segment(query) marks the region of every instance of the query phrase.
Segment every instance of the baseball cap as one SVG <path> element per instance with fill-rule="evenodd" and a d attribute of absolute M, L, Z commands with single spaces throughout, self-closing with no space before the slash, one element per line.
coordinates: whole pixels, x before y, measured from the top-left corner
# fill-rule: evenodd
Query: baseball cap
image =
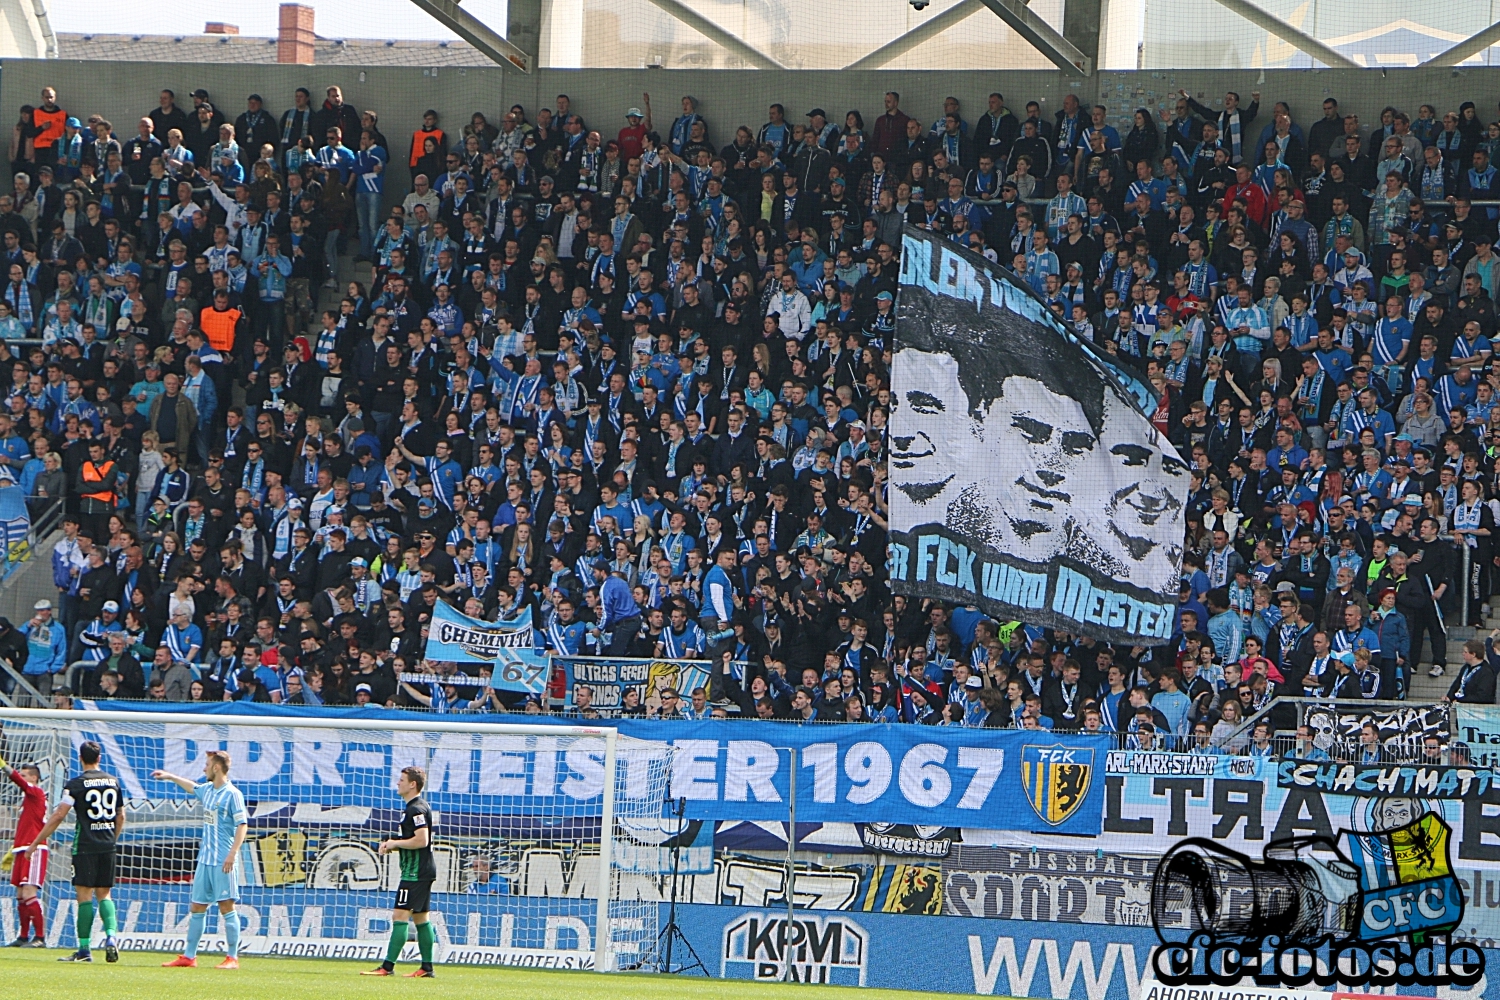
<path fill-rule="evenodd" d="M 626 113 L 626 117 L 644 118 L 644 117 L 640 109 L 636 107 L 630 107 Z"/>
<path fill-rule="evenodd" d="M 357 566 L 363 568 L 367 567 L 368 565 L 367 561 L 361 557 L 356 557 L 351 560 L 349 565 L 352 567 Z"/>
<path fill-rule="evenodd" d="M 48 600 L 43 599 L 38 601 L 34 605 L 34 610 L 40 611 L 43 610 L 52 610 L 52 603 Z"/>
<path fill-rule="evenodd" d="M 108 601 L 103 604 L 102 609 L 104 612 L 118 613 L 120 609 L 118 603 L 114 601 Z"/>
<path fill-rule="evenodd" d="M 876 295 L 876 300 L 893 301 L 894 296 L 888 291 L 882 291 Z"/>
<path fill-rule="evenodd" d="M 355 694 L 362 693 L 373 694 L 372 687 L 367 683 L 361 683 L 355 686 Z"/>
<path fill-rule="evenodd" d="M 806 117 L 812 117 L 821 116 L 826 119 L 828 117 L 826 111 L 821 108 L 815 108 L 807 113 Z"/>
<path fill-rule="evenodd" d="M 969 689 L 981 689 L 983 686 L 983 681 L 980 677 L 974 676 L 970 676 L 965 683 L 965 687 Z"/>

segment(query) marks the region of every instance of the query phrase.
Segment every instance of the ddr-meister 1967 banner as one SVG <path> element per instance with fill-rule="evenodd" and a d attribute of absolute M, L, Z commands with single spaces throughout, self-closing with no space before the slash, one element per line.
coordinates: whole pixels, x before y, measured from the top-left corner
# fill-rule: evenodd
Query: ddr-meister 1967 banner
<path fill-rule="evenodd" d="M 891 581 L 895 592 L 973 604 L 996 616 L 1080 632 L 1103 640 L 1167 639 L 1173 628 L 1189 471 L 1174 449 L 1155 429 L 1118 378 L 1026 288 L 991 262 L 934 235 L 910 228 L 905 233 L 892 374 L 891 451 Z"/>

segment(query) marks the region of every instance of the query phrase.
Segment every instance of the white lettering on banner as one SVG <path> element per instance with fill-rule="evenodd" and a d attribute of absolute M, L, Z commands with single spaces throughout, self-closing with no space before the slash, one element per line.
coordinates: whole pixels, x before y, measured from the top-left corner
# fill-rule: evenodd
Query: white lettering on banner
<path fill-rule="evenodd" d="M 889 753 L 883 745 L 872 741 L 855 743 L 845 756 L 844 765 L 845 773 L 853 785 L 847 797 L 850 802 L 856 804 L 868 804 L 877 800 L 888 789 L 892 770 L 892 765 Z"/>
<path fill-rule="evenodd" d="M 806 745 L 801 754 L 801 767 L 811 767 L 814 773 L 813 786 L 813 802 L 818 803 L 834 803 L 837 798 L 837 772 L 838 745 L 831 743 Z"/>
<path fill-rule="evenodd" d="M 356 784 L 394 787 L 403 768 L 418 765 L 429 773 L 429 790 L 446 810 L 465 797 L 509 800 L 510 807 L 528 810 L 547 800 L 594 801 L 603 793 L 603 738 L 565 739 L 555 737 L 397 731 L 375 735 L 357 730 L 337 734 L 295 726 L 186 726 L 155 722 L 157 736 L 124 736 L 110 766 L 148 774 L 158 768 L 196 774 L 209 750 L 227 746 L 235 760 L 237 781 L 255 801 L 301 801 L 316 806 Z M 950 825 L 1003 826 L 1015 802 L 998 793 L 1017 783 L 1005 770 L 1013 734 L 913 733 L 900 739 L 871 739 L 871 731 L 852 729 L 839 737 L 798 747 L 800 801 L 819 807 L 824 822 L 930 822 L 914 811 L 953 810 L 929 821 Z M 663 739 L 673 733 L 711 736 L 700 726 L 687 724 L 643 732 L 647 747 L 620 752 L 624 796 L 633 800 L 645 794 L 652 774 L 670 766 L 671 796 L 694 801 L 698 817 L 772 819 L 789 794 L 785 736 L 773 739 L 768 729 L 761 739 L 693 738 Z M 1103 750 L 1043 750 L 1043 754 L 1076 752 L 1092 766 Z M 979 822 L 978 817 L 996 809 L 1007 815 Z M 669 765 L 659 749 L 667 744 L 674 749 Z M 632 737 L 647 726 L 624 726 Z"/>
<path fill-rule="evenodd" d="M 526 738 L 517 736 L 499 736 L 492 735 L 482 737 L 480 743 L 484 763 L 479 772 L 479 794 L 484 795 L 494 795 L 524 797 L 526 793 Z"/>
<path fill-rule="evenodd" d="M 951 779 L 942 766 L 948 755 L 948 748 L 935 744 L 918 744 L 904 755 L 899 771 L 898 782 L 901 791 L 907 801 L 920 808 L 931 808 L 944 804 L 951 790 Z"/>
<path fill-rule="evenodd" d="M 323 784 L 332 787 L 343 787 L 345 782 L 338 765 L 343 748 L 342 741 L 312 738 L 309 730 L 309 737 L 293 742 L 293 783 L 304 785 Z"/>
<path fill-rule="evenodd" d="M 779 753 L 776 748 L 762 741 L 732 741 L 728 743 L 724 783 L 724 801 L 737 801 L 779 802 L 783 799 L 772 781 L 779 767 Z"/>
<path fill-rule="evenodd" d="M 717 801 L 719 797 L 718 760 L 720 743 L 715 740 L 677 740 L 672 743 L 678 752 L 673 757 L 672 797 L 693 800 Z"/>
<path fill-rule="evenodd" d="M 1140 969 L 1133 944 L 1107 943 L 1098 967 L 1094 962 L 1091 941 L 1074 940 L 1066 964 L 1061 961 L 1058 941 L 1050 938 L 1033 938 L 1029 943 L 1024 961 L 1018 960 L 1015 938 L 999 936 L 989 960 L 985 960 L 983 939 L 978 935 L 968 935 L 968 943 L 975 994 L 988 995 L 996 994 L 1001 970 L 1007 973 L 1006 985 L 997 992 L 1012 997 L 1032 997 L 1032 983 L 1042 958 L 1047 964 L 1049 996 L 1061 1000 L 1071 997 L 1075 982 L 1081 972 L 1088 1000 L 1104 1000 L 1113 982 L 1117 964 L 1125 977 L 1126 995 L 1132 998 L 1140 997 Z"/>
<path fill-rule="evenodd" d="M 876 804 L 889 790 L 893 770 L 903 799 L 919 809 L 943 806 L 951 796 L 955 778 L 948 768 L 949 747 L 924 742 L 909 749 L 895 769 L 888 748 L 871 740 L 854 743 L 843 752 L 842 770 L 849 783 L 842 800 L 855 805 Z M 741 758 L 750 751 L 729 742 L 722 801 L 781 802 L 781 793 L 771 780 L 781 772 L 779 756 L 772 758 L 769 745 L 754 741 L 753 771 L 757 784 L 746 789 L 750 774 Z M 672 743 L 679 751 L 674 760 L 673 797 L 719 801 L 715 765 L 719 745 L 710 740 L 679 740 Z M 956 768 L 975 773 L 965 782 L 956 809 L 982 810 L 1003 770 L 1005 756 L 1002 748 L 960 747 L 957 754 Z M 812 770 L 811 799 L 816 804 L 835 804 L 839 798 L 840 745 L 835 743 L 814 743 L 801 748 L 799 766 Z"/>
<path fill-rule="evenodd" d="M 604 782 L 605 741 L 601 738 L 583 738 L 572 743 L 564 753 L 564 760 L 570 772 L 562 784 L 562 792 L 573 800 L 586 801 L 602 793 Z"/>
<path fill-rule="evenodd" d="M 1106 757 L 1106 773 L 1113 774 L 1181 775 L 1214 776 L 1218 756 L 1200 754 L 1183 754 L 1129 751 L 1110 751 Z"/>
<path fill-rule="evenodd" d="M 980 810 L 999 777 L 1004 765 L 1004 751 L 998 748 L 960 747 L 958 751 L 958 767 L 975 770 L 975 774 L 957 805 L 961 809 Z"/>
<path fill-rule="evenodd" d="M 446 791 L 461 795 L 469 793 L 472 773 L 471 767 L 475 738 L 464 734 L 443 734 L 431 754 L 428 769 L 427 787 L 433 792 Z"/>

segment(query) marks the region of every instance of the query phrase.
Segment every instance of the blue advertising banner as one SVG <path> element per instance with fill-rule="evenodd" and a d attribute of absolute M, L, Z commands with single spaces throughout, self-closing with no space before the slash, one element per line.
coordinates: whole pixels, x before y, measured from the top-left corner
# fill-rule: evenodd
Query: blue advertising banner
<path fill-rule="evenodd" d="M 678 905 L 678 922 L 713 977 L 770 982 L 783 981 L 789 959 L 796 982 L 980 995 L 1078 1000 L 1142 1000 L 1152 979 L 1150 963 L 1158 941 L 1151 929 L 950 917 L 920 918 L 889 913 L 794 911 L 789 928 L 787 909 L 693 905 Z M 1306 995 L 1302 991 L 1258 987 L 1247 977 L 1238 987 L 1186 989 L 1154 993 L 1154 997 L 1268 1000 Z M 1403 996 L 1479 1000 L 1494 993 L 1484 980 L 1472 987 L 1401 986 Z M 1500 953 L 1485 949 L 1491 968 Z"/>
<path fill-rule="evenodd" d="M 675 747 L 672 795 L 686 799 L 689 817 L 709 819 L 785 819 L 789 792 L 789 747 L 798 748 L 797 818 L 811 822 L 859 822 L 959 826 L 1097 836 L 1102 830 L 1104 760 L 1109 738 L 983 729 L 869 725 L 808 726 L 786 723 L 726 726 L 723 722 L 645 723 L 621 722 L 620 732 L 646 739 L 665 739 Z"/>
<path fill-rule="evenodd" d="M 790 957 L 795 981 L 969 995 L 1068 1000 L 1140 1000 L 1157 940 L 1149 927 L 1113 927 L 962 917 L 917 917 L 888 913 L 795 909 L 789 928 L 785 906 L 678 904 L 678 924 L 713 978 L 781 982 Z M 594 966 L 595 900 L 526 897 L 526 907 L 516 908 L 517 897 L 480 891 L 464 876 L 440 881 L 432 895 L 436 963 L 588 970 Z M 367 886 L 264 885 L 256 877 L 263 869 L 257 852 L 243 859 L 249 882 L 241 889 L 241 956 L 284 956 L 377 962 L 384 957 L 394 869 L 383 867 Z M 190 887 L 185 884 L 126 884 L 115 889 L 122 922 L 119 945 L 126 951 L 180 952 L 188 930 Z M 47 945 L 54 950 L 76 945 L 73 898 L 47 899 Z M 1472 988 L 1402 986 L 1402 995 L 1450 1000 L 1483 1000 L 1493 988 L 1483 981 Z M 650 940 L 633 940 L 622 927 L 612 938 L 621 965 L 650 948 Z M 1238 990 L 1200 990 L 1197 996 L 1287 997 L 1297 994 L 1279 989 L 1256 991 L 1248 981 Z M 219 915 L 211 909 L 202 946 L 204 953 L 222 953 L 224 941 Z M 16 934 L 14 907 L 0 907 L 0 933 Z M 418 945 L 409 942 L 400 960 L 415 963 Z M 1500 962 L 1500 951 L 1485 949 L 1491 968 Z M 358 905 L 329 905 L 334 896 Z"/>
<path fill-rule="evenodd" d="M 435 605 L 426 650 L 426 658 L 435 661 L 487 664 L 492 667 L 491 686 L 497 689 L 533 694 L 541 693 L 550 678 L 550 668 L 546 655 L 535 648 L 535 637 L 530 606 L 514 619 L 500 622 L 489 622 L 466 616 L 442 600 Z"/>

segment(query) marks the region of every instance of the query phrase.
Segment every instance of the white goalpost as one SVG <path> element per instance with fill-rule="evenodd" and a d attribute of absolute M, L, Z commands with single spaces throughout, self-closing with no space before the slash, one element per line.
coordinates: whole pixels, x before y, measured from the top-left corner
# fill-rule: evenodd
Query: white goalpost
<path fill-rule="evenodd" d="M 101 767 L 120 778 L 128 822 L 117 849 L 115 900 L 121 949 L 173 952 L 181 950 L 203 816 L 195 800 L 174 785 L 150 778 L 154 769 L 199 777 L 207 750 L 230 753 L 230 778 L 246 795 L 249 832 L 240 854 L 242 956 L 273 955 L 381 960 L 399 873 L 395 856 L 377 854 L 378 842 L 395 835 L 403 805 L 394 784 L 403 767 L 418 765 L 428 772 L 426 798 L 434 813 L 436 870 L 432 905 L 439 963 L 590 969 L 648 968 L 660 926 L 660 894 L 641 888 L 668 873 L 674 822 L 663 817 L 671 775 L 671 748 L 601 727 L 402 719 L 385 720 L 0 708 L 0 751 L 11 765 L 37 764 L 51 812 L 68 777 L 78 772 L 76 745 L 92 739 L 103 747 Z M 75 936 L 70 854 L 75 823 L 70 816 L 54 838 L 44 899 L 49 947 L 72 947 Z M 21 797 L 8 780 L 0 783 L 0 837 L 12 833 Z M 0 932 L 9 940 L 17 930 L 9 891 L 0 908 Z M 223 950 L 223 931 L 212 908 L 203 950 Z"/>

